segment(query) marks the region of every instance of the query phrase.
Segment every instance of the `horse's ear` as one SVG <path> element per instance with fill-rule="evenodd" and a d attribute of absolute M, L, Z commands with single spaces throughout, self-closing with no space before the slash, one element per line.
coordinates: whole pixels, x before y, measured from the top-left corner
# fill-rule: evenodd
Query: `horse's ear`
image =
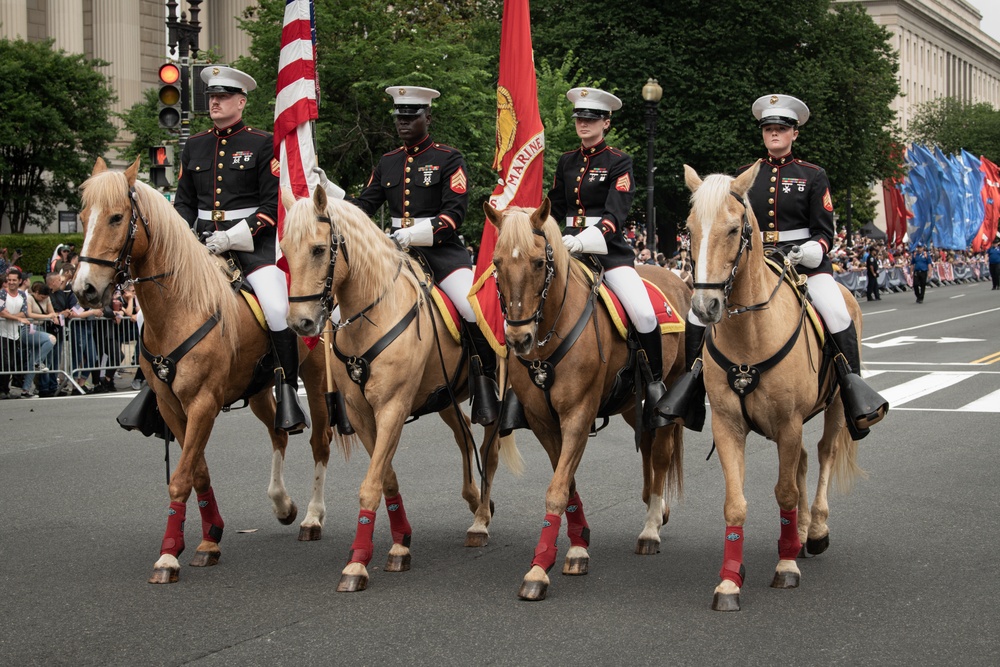
<path fill-rule="evenodd" d="M 280 187 L 280 196 L 282 204 L 286 211 L 290 210 L 295 203 L 295 199 L 294 195 L 291 190 L 287 187 Z"/>
<path fill-rule="evenodd" d="M 126 169 L 124 173 L 127 179 L 129 186 L 133 186 L 137 178 L 140 165 L 140 156 L 137 155 L 135 161 Z"/>
<path fill-rule="evenodd" d="M 734 180 L 732 190 L 741 197 L 745 195 L 755 181 L 760 168 L 760 162 L 758 159 L 751 168 L 744 172 Z"/>
<path fill-rule="evenodd" d="M 499 229 L 501 227 L 502 213 L 491 205 L 487 199 L 483 204 L 483 208 L 486 215 L 487 219 Z"/>
<path fill-rule="evenodd" d="M 324 187 L 317 187 L 314 192 L 313 199 L 314 206 L 317 213 L 325 213 L 328 202 L 328 197 Z"/>
<path fill-rule="evenodd" d="M 549 218 L 551 210 L 551 203 L 548 197 L 545 197 L 540 205 L 531 215 L 530 219 L 533 227 L 540 231 Z"/>
<path fill-rule="evenodd" d="M 94 166 L 92 170 L 92 176 L 103 172 L 107 170 L 107 165 L 103 158 L 98 157 L 95 162 Z"/>
<path fill-rule="evenodd" d="M 689 190 L 693 193 L 700 187 L 703 181 L 702 180 L 694 169 L 688 165 L 684 163 L 684 172 L 685 182 Z"/>

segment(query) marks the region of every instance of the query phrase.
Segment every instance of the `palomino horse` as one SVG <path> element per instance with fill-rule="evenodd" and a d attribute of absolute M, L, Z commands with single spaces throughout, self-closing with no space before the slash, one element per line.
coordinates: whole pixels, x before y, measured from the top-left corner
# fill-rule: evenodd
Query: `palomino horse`
<path fill-rule="evenodd" d="M 831 363 L 794 290 L 766 264 L 759 229 L 746 195 L 759 169 L 758 164 L 735 179 L 718 173 L 702 181 L 694 170 L 685 165 L 685 181 L 692 193 L 688 225 L 696 271 L 692 309 L 709 328 L 704 363 L 704 380 L 712 411 L 712 432 L 727 486 L 724 513 L 727 525 L 721 581 L 714 591 L 713 610 L 738 611 L 740 589 L 743 582 L 743 530 L 747 506 L 744 494 L 745 440 L 752 428 L 777 444 L 779 468 L 775 494 L 780 510 L 779 558 L 772 587 L 793 588 L 799 585 L 800 573 L 795 561 L 805 542 L 805 551 L 816 556 L 829 546 L 827 491 L 832 472 L 845 489 L 863 472 L 856 463 L 857 447 L 847 428 L 841 400 L 833 385 Z M 806 492 L 807 457 L 803 444 L 803 422 L 825 409 L 824 428 L 818 447 L 819 479 L 811 513 Z M 857 331 L 861 332 L 861 314 L 855 299 L 841 286 Z"/>
<path fill-rule="evenodd" d="M 548 454 L 554 473 L 546 494 L 543 528 L 532 565 L 521 585 L 519 596 L 527 600 L 544 600 L 549 582 L 547 572 L 555 563 L 561 516 L 565 511 L 570 544 L 562 574 L 581 575 L 589 572 L 589 531 L 575 478 L 593 423 L 630 356 L 629 346 L 621 339 L 604 307 L 594 304 L 594 292 L 585 270 L 568 255 L 546 199 L 537 211 L 510 207 L 501 213 L 486 204 L 487 217 L 500 229 L 493 260 L 507 323 L 505 333 L 508 350 L 544 373 L 544 378 L 520 361 L 509 363 L 510 382 L 524 408 L 528 424 Z M 656 554 L 660 546 L 659 530 L 669 517 L 668 497 L 682 490 L 682 428 L 671 424 L 652 433 L 643 430 L 638 444 L 642 455 L 642 499 L 648 508 L 635 552 L 639 554 Z M 686 285 L 672 272 L 658 267 L 642 266 L 639 274 L 659 287 L 679 313 L 687 312 L 691 295 Z M 664 381 L 669 385 L 684 369 L 682 331 L 663 336 Z M 614 409 L 636 428 L 635 395 Z M 544 391 L 536 381 L 552 382 Z"/>
<path fill-rule="evenodd" d="M 110 171 L 99 157 L 90 178 L 84 183 L 82 218 L 85 234 L 80 267 L 72 286 L 81 302 L 91 307 L 109 303 L 117 283 L 132 279 L 145 316 L 141 342 L 149 354 L 157 356 L 156 368 L 144 354 L 139 361 L 165 421 L 183 449 L 169 483 L 170 504 L 166 531 L 150 583 L 174 583 L 179 575 L 178 557 L 184 548 L 183 528 L 188 497 L 195 488 L 202 520 L 202 538 L 191 566 L 208 566 L 218 563 L 223 524 L 214 495 L 204 452 L 216 417 L 222 408 L 240 399 L 251 384 L 258 361 L 271 354 L 268 336 L 243 298 L 235 295 L 218 264 L 161 194 L 136 179 L 139 166 L 138 158 L 124 173 Z M 315 467 L 313 494 L 298 539 L 319 539 L 325 514 L 324 488 L 331 438 L 324 395 L 325 363 L 321 349 L 302 355 L 302 376 L 308 395 L 313 427 L 310 439 Z M 285 489 L 283 471 L 287 433 L 274 431 L 275 401 L 269 390 L 273 377 L 248 398 L 253 413 L 266 425 L 273 448 L 272 469 L 268 491 L 278 520 L 286 526 L 294 521 L 298 510 Z M 190 344 L 186 353 L 177 350 Z"/>
<path fill-rule="evenodd" d="M 328 197 L 322 188 L 317 188 L 312 199 L 295 200 L 289 191 L 282 190 L 282 202 L 287 211 L 281 246 L 291 274 L 289 326 L 301 335 L 316 335 L 328 323 L 334 298 L 346 319 L 335 325 L 334 350 L 343 363 L 334 363 L 333 375 L 345 399 L 350 420 L 372 459 L 359 491 L 360 509 L 355 540 L 337 590 L 344 592 L 365 590 L 368 580 L 367 565 L 372 557 L 374 520 L 380 497 L 384 495 L 393 541 L 385 571 L 409 570 L 411 529 L 404 510 L 396 475 L 391 465 L 405 420 L 411 415 L 437 412 L 452 430 L 462 454 L 462 495 L 476 519 L 467 532 L 466 546 L 483 546 L 488 541 L 492 507 L 490 489 L 499 457 L 516 473 L 522 465 L 512 436 L 501 438 L 499 450 L 483 445 L 486 473 L 482 498 L 473 477 L 474 444 L 468 419 L 456 402 L 468 397 L 466 364 L 462 345 L 453 339 L 423 284 L 421 269 L 356 206 Z"/>

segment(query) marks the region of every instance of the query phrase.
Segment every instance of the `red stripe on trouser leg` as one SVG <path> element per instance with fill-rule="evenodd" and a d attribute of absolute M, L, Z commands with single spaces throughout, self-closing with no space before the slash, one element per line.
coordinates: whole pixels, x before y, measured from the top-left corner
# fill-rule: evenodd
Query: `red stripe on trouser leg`
<path fill-rule="evenodd" d="M 168 511 L 168 517 L 166 530 L 161 545 L 161 554 L 169 554 L 177 557 L 184 551 L 184 526 L 186 514 L 186 504 L 178 502 L 171 502 Z"/>
<path fill-rule="evenodd" d="M 589 547 L 590 530 L 584 514 L 582 502 L 577 491 L 569 500 L 566 508 L 567 530 L 571 546 L 577 546 L 585 548 Z"/>
<path fill-rule="evenodd" d="M 780 559 L 796 559 L 801 549 L 801 544 L 798 533 L 797 518 L 797 508 L 788 511 L 780 510 L 780 521 L 781 525 L 778 546 Z"/>
<path fill-rule="evenodd" d="M 406 547 L 410 547 L 411 533 L 412 529 L 408 521 L 401 497 L 398 493 L 395 497 L 385 499 L 392 537 L 394 544 L 400 544 Z"/>
<path fill-rule="evenodd" d="M 349 558 L 349 562 L 359 562 L 367 566 L 371 559 L 373 554 L 373 535 L 375 519 L 375 512 L 367 509 L 362 509 L 359 513 L 358 522 L 355 539 L 351 546 L 351 553 Z"/>
<path fill-rule="evenodd" d="M 539 566 L 547 572 L 551 569 L 555 562 L 557 551 L 556 542 L 561 524 L 561 517 L 554 514 L 546 514 L 544 519 L 540 538 L 532 562 L 533 566 Z"/>
<path fill-rule="evenodd" d="M 219 511 L 213 488 L 209 487 L 208 491 L 202 494 L 197 494 L 197 500 L 202 522 L 202 531 L 203 539 L 217 543 L 221 541 L 224 527 L 224 522 Z"/>
<path fill-rule="evenodd" d="M 720 579 L 733 581 L 738 587 L 742 588 L 745 570 L 743 564 L 743 546 L 744 540 L 743 527 L 727 527 L 725 536 L 724 559 L 720 574 Z"/>

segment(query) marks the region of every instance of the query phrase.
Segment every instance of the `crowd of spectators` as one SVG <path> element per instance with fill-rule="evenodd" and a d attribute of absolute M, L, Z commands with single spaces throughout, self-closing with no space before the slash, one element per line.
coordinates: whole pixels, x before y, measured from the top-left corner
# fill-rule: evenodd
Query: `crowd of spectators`
<path fill-rule="evenodd" d="M 88 393 L 116 392 L 115 378 L 122 376 L 122 365 L 135 366 L 139 306 L 131 286 L 115 292 L 111 304 L 103 308 L 85 309 L 80 305 L 71 288 L 79 260 L 74 244 L 60 244 L 53 252 L 44 277 L 34 279 L 17 264 L 21 256 L 20 251 L 0 248 L 0 277 L 4 281 L 0 294 L 0 399 L 46 397 L 74 393 L 75 387 L 68 380 L 71 371 L 76 385 Z"/>

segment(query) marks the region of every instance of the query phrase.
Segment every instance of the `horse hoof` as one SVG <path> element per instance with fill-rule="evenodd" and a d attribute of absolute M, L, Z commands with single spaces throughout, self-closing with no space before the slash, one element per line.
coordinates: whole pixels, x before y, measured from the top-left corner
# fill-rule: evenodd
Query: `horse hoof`
<path fill-rule="evenodd" d="M 321 540 L 322 534 L 322 527 L 317 525 L 318 526 L 301 526 L 297 541 L 316 541 Z"/>
<path fill-rule="evenodd" d="M 196 551 L 196 552 L 190 563 L 190 567 L 208 567 L 216 565 L 218 563 L 222 553 L 218 551 Z"/>
<path fill-rule="evenodd" d="M 337 592 L 358 592 L 363 591 L 366 589 L 368 581 L 368 577 L 364 575 L 342 575 L 337 587 Z"/>
<path fill-rule="evenodd" d="M 809 554 L 814 555 L 819 555 L 828 549 L 830 542 L 828 534 L 823 537 L 816 539 L 811 538 L 807 539 L 806 547 L 805 547 Z"/>
<path fill-rule="evenodd" d="M 635 554 L 640 555 L 654 555 L 660 552 L 660 544 L 658 541 L 648 538 L 640 538 L 637 542 L 635 550 Z"/>
<path fill-rule="evenodd" d="M 531 601 L 540 601 L 545 599 L 548 585 L 542 581 L 523 581 L 517 596 L 522 600 Z"/>
<path fill-rule="evenodd" d="M 787 589 L 798 588 L 800 581 L 800 574 L 796 572 L 776 572 L 771 584 L 772 588 Z"/>
<path fill-rule="evenodd" d="M 176 583 L 179 578 L 179 570 L 168 568 L 155 568 L 153 574 L 149 579 L 147 583 L 154 584 L 167 584 Z"/>
<path fill-rule="evenodd" d="M 562 574 L 565 575 L 575 576 L 588 574 L 589 568 L 589 558 L 583 557 L 576 558 L 567 558 L 563 567 Z"/>
<path fill-rule="evenodd" d="M 805 545 L 800 546 L 800 550 L 797 555 L 797 558 L 807 558 L 808 556 Z"/>
<path fill-rule="evenodd" d="M 738 593 L 716 593 L 713 598 L 712 609 L 715 611 L 721 611 L 725 612 L 740 611 L 740 599 Z"/>
<path fill-rule="evenodd" d="M 489 542 L 489 533 L 471 532 L 467 532 L 464 547 L 486 547 Z"/>
<path fill-rule="evenodd" d="M 411 555 L 409 553 L 402 555 L 389 554 L 384 571 L 389 572 L 402 572 L 410 570 Z"/>
<path fill-rule="evenodd" d="M 298 510 L 296 505 L 293 501 L 291 504 L 291 509 L 288 515 L 284 518 L 278 517 L 279 522 L 283 525 L 289 525 L 293 523 L 296 519 Z"/>

